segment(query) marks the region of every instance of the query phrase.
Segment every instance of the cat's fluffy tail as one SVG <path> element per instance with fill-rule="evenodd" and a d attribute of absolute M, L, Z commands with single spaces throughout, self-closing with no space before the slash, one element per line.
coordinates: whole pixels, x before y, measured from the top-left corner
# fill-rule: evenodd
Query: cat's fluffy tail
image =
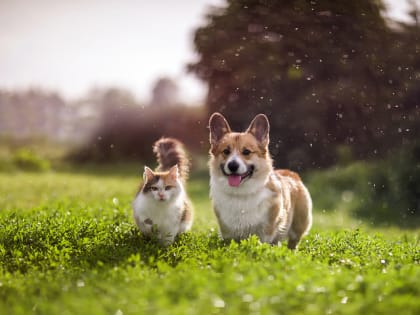
<path fill-rule="evenodd" d="M 190 167 L 190 161 L 187 155 L 183 144 L 179 141 L 175 139 L 171 138 L 162 138 L 156 142 L 153 146 L 153 151 L 156 155 L 158 163 L 157 171 L 166 171 L 170 169 L 173 165 L 178 165 L 178 168 L 181 180 L 185 183 L 188 178 Z"/>

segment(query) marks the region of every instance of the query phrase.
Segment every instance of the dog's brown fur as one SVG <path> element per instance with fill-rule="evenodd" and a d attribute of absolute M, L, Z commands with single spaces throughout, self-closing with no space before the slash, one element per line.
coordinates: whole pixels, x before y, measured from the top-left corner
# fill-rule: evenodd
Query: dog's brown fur
<path fill-rule="evenodd" d="M 288 238 L 288 247 L 292 249 L 296 248 L 302 236 L 309 231 L 312 221 L 312 202 L 308 191 L 301 180 L 298 174 L 288 170 L 274 170 L 268 148 L 269 140 L 269 123 L 267 117 L 261 114 L 256 116 L 245 133 L 232 132 L 225 118 L 220 113 L 216 113 L 211 116 L 209 123 L 210 131 L 210 162 L 209 160 L 211 195 L 216 215 L 223 238 L 240 240 L 254 234 L 258 236 L 262 242 L 275 244 Z M 239 164 L 239 170 L 245 170 L 231 175 L 227 165 L 233 160 Z M 241 176 L 240 184 L 232 187 L 228 178 L 232 176 Z"/>

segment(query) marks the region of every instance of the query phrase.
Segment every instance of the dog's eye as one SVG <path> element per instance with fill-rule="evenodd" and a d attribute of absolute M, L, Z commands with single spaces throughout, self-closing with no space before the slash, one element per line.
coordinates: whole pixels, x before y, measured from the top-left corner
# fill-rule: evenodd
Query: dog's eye
<path fill-rule="evenodd" d="M 247 149 L 243 149 L 242 154 L 245 156 L 247 156 L 251 154 L 251 151 Z"/>
<path fill-rule="evenodd" d="M 229 155 L 230 154 L 230 150 L 231 149 L 227 148 L 223 150 L 223 154 L 225 155 Z"/>

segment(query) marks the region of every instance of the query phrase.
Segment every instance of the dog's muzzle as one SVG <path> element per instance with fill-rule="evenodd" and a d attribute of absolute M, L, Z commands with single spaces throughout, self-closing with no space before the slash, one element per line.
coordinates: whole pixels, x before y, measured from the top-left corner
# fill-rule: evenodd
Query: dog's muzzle
<path fill-rule="evenodd" d="M 225 168 L 225 164 L 220 164 L 220 168 L 223 174 L 228 177 L 228 181 L 229 185 L 233 187 L 237 187 L 243 182 L 247 179 L 249 179 L 253 174 L 255 170 L 255 166 L 253 165 L 247 165 L 247 170 L 245 173 L 241 174 L 236 173 L 236 172 L 239 167 L 238 163 L 234 161 L 231 161 L 227 166 L 229 171 L 231 171 L 231 173 L 230 174 L 226 173 Z M 231 164 L 236 163 L 236 166 Z"/>

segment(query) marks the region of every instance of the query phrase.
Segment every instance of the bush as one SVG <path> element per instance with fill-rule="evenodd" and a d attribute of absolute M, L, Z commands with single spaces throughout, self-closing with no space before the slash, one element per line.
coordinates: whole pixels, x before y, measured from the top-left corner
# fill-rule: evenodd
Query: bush
<path fill-rule="evenodd" d="M 410 225 L 414 217 L 420 217 L 420 166 L 418 162 L 420 159 L 420 147 L 414 147 L 410 149 L 403 150 L 389 159 L 376 164 L 372 169 L 367 188 L 371 193 L 371 198 L 367 199 L 365 207 L 361 207 L 360 211 L 367 211 L 371 208 L 372 215 L 377 219 L 396 219 Z"/>
<path fill-rule="evenodd" d="M 45 171 L 50 169 L 50 162 L 47 160 L 42 158 L 28 149 L 20 149 L 13 155 L 12 159 L 15 166 L 19 169 L 27 171 Z"/>
<path fill-rule="evenodd" d="M 326 211 L 347 211 L 359 218 L 367 220 L 376 225 L 396 225 L 409 228 L 420 226 L 420 166 L 418 162 L 420 158 L 420 147 L 413 147 L 401 151 L 385 160 L 353 163 L 347 166 L 337 167 L 324 171 L 313 172 L 308 177 L 307 182 L 316 208 Z"/>
<path fill-rule="evenodd" d="M 183 142 L 189 151 L 195 151 L 206 152 L 208 149 L 208 131 L 206 127 L 207 121 L 207 116 L 203 108 L 199 107 L 173 106 L 164 109 L 151 107 L 117 106 L 108 108 L 103 114 L 102 122 L 86 146 L 69 155 L 69 160 L 75 162 L 111 162 L 132 160 L 137 161 L 156 161 L 152 151 L 152 146 L 155 141 L 164 136 L 173 137 L 178 139 Z"/>

